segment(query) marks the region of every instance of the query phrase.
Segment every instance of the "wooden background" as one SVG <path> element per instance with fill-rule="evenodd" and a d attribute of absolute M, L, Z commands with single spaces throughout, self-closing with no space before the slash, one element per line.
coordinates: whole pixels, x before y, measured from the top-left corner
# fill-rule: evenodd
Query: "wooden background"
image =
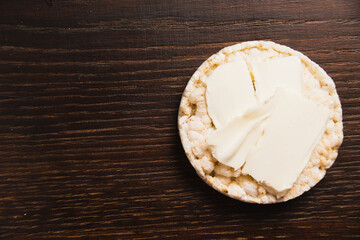
<path fill-rule="evenodd" d="M 281 1 L 209 1 L 179 0 L 175 1 L 145 0 L 70 1 L 14 0 L 0 0 L 0 239 L 172 239 L 259 238 L 324 239 L 360 238 L 360 1 L 323 0 Z M 338 159 L 322 181 L 308 193 L 288 203 L 264 206 L 245 204 L 219 194 L 200 180 L 186 158 L 179 139 L 177 127 L 177 111 L 182 92 L 191 75 L 206 58 L 226 46 L 243 41 L 261 39 L 272 40 L 301 51 L 322 66 L 334 80 L 343 106 L 344 129 L 345 137 Z"/>

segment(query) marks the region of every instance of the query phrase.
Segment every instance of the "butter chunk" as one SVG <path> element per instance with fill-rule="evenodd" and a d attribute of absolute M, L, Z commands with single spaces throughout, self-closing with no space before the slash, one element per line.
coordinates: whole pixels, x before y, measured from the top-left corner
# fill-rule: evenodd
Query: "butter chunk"
<path fill-rule="evenodd" d="M 255 95 L 251 78 L 246 64 L 242 59 L 237 59 L 236 61 L 224 64 L 217 67 L 211 74 L 206 81 L 207 86 L 206 91 L 206 99 L 208 112 L 216 128 L 221 128 L 233 120 L 235 117 L 243 114 L 245 110 L 257 104 L 257 99 Z"/>
<path fill-rule="evenodd" d="M 259 100 L 263 101 L 272 95 L 273 95 L 277 88 L 282 88 L 295 94 L 303 96 L 303 71 L 301 61 L 297 56 L 293 56 L 275 59 L 271 59 L 263 62 L 257 62 L 252 64 L 256 90 L 256 94 Z"/>
<path fill-rule="evenodd" d="M 274 101 L 273 108 L 269 117 L 264 124 L 264 134 L 259 140 L 255 148 L 249 153 L 242 171 L 243 173 L 251 175 L 255 180 L 266 185 L 276 192 L 280 194 L 290 189 L 297 179 L 309 161 L 312 152 L 324 133 L 330 115 L 330 111 L 327 107 L 320 105 L 305 98 L 285 91 L 279 90 L 270 101 Z"/>
<path fill-rule="evenodd" d="M 273 106 L 276 102 L 270 99 L 262 105 L 259 105 L 254 108 L 247 110 L 244 115 L 237 117 L 225 127 L 215 131 L 207 137 L 207 142 L 212 155 L 221 163 L 234 168 L 236 170 L 242 167 L 250 151 L 254 148 L 264 129 L 264 122 L 269 116 L 270 112 L 273 108 Z"/>

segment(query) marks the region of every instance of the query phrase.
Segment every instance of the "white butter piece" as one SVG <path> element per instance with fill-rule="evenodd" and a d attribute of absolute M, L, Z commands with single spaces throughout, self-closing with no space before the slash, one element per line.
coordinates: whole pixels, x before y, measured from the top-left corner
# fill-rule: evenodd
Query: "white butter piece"
<path fill-rule="evenodd" d="M 206 91 L 206 100 L 209 114 L 216 128 L 221 128 L 233 120 L 235 117 L 243 114 L 245 110 L 257 104 L 257 99 L 256 99 L 252 82 L 246 63 L 242 59 L 238 59 L 235 61 L 221 65 L 214 70 L 208 78 L 206 82 L 207 86 Z"/>
<path fill-rule="evenodd" d="M 208 136 L 207 141 L 212 155 L 220 162 L 237 170 L 238 168 L 242 167 L 249 153 L 253 148 L 259 139 L 264 129 L 264 121 L 269 115 L 276 101 L 267 100 L 263 105 L 247 110 L 245 114 L 236 118 L 225 127 L 217 130 Z"/>
<path fill-rule="evenodd" d="M 243 168 L 243 173 L 251 175 L 257 181 L 264 184 L 279 193 L 289 190 L 297 179 L 308 162 L 312 152 L 324 133 L 328 119 L 330 114 L 330 110 L 324 106 L 318 104 L 303 97 L 280 90 L 275 95 L 270 101 L 274 101 L 277 103 L 272 105 L 273 108 L 269 117 L 265 122 L 264 133 L 258 142 L 256 147 L 249 153 Z"/>
<path fill-rule="evenodd" d="M 290 56 L 276 59 L 272 59 L 262 62 L 252 63 L 255 81 L 256 95 L 260 101 L 264 101 L 266 99 L 270 96 L 273 95 L 277 88 L 282 88 L 295 94 L 303 95 L 303 69 L 301 64 L 301 60 L 295 56 Z"/>

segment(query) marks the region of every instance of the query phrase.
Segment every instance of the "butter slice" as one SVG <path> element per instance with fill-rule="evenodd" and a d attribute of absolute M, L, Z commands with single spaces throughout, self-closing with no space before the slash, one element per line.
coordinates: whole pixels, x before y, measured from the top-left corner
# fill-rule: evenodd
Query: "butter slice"
<path fill-rule="evenodd" d="M 249 154 L 243 169 L 243 173 L 251 175 L 257 181 L 264 184 L 279 193 L 289 190 L 295 182 L 308 162 L 315 147 L 319 142 L 326 128 L 326 125 L 330 114 L 330 110 L 324 106 L 318 104 L 300 96 L 279 90 L 271 100 L 277 102 L 274 105 L 271 113 L 265 124 L 263 136 L 259 140 L 257 146 Z"/>
<path fill-rule="evenodd" d="M 277 88 L 282 88 L 295 94 L 299 95 L 303 95 L 303 71 L 301 61 L 297 56 L 293 56 L 273 59 L 262 62 L 253 63 L 253 72 L 255 80 L 256 94 L 259 100 L 263 101 L 272 95 L 273 95 Z"/>
<path fill-rule="evenodd" d="M 269 116 L 275 102 L 268 100 L 263 105 L 259 105 L 252 109 L 247 110 L 245 114 L 236 118 L 225 127 L 215 131 L 207 137 L 207 142 L 212 155 L 220 162 L 228 166 L 232 167 L 236 170 L 242 167 L 250 151 L 254 148 L 264 129 L 264 122 Z"/>
<path fill-rule="evenodd" d="M 235 117 L 243 114 L 245 110 L 257 104 L 257 99 L 256 99 L 252 82 L 246 63 L 242 59 L 237 59 L 236 61 L 224 64 L 217 67 L 208 78 L 206 82 L 207 86 L 206 91 L 206 97 L 208 112 L 216 128 L 221 128 L 233 120 Z"/>

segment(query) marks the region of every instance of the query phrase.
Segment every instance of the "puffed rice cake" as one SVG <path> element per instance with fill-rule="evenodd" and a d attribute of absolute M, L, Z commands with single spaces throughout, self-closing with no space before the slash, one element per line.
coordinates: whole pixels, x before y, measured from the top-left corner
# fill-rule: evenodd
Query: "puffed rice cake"
<path fill-rule="evenodd" d="M 320 66 L 301 53 L 290 48 L 270 41 L 249 41 L 226 47 L 210 57 L 198 68 L 189 81 L 183 93 L 178 114 L 178 125 L 181 141 L 187 157 L 199 176 L 209 185 L 218 191 L 228 196 L 245 202 L 265 204 L 283 202 L 298 197 L 316 184 L 324 177 L 326 170 L 332 166 L 338 154 L 338 150 L 343 140 L 342 110 L 340 101 L 333 81 Z M 205 95 L 206 85 L 205 80 L 218 65 L 229 62 L 236 58 L 240 57 L 247 62 L 251 74 L 251 61 L 259 61 L 295 55 L 300 58 L 304 68 L 303 77 L 304 94 L 307 98 L 326 106 L 332 111 L 327 124 L 325 133 L 313 152 L 308 163 L 293 186 L 284 196 L 278 197 L 270 193 L 250 176 L 242 174 L 241 168 L 236 171 L 232 168 L 222 164 L 213 158 L 206 143 L 206 138 L 215 128 L 207 111 Z"/>

